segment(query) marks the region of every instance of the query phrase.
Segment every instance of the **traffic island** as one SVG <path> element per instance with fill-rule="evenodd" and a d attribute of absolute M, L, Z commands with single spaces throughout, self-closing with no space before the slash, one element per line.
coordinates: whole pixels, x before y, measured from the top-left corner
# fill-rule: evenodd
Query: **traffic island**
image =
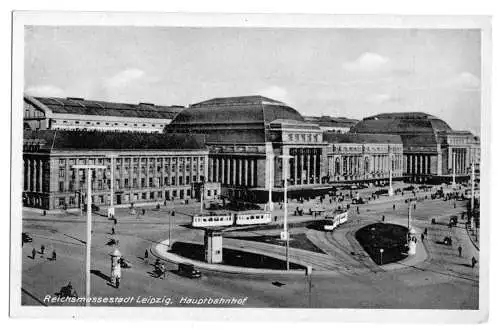
<path fill-rule="evenodd" d="M 399 262 L 407 257 L 407 241 L 408 229 L 405 227 L 400 225 L 381 223 L 376 223 L 374 224 L 368 225 L 358 230 L 355 234 L 356 239 L 376 264 L 383 265 L 390 263 Z"/>
<path fill-rule="evenodd" d="M 254 268 L 259 269 L 284 270 L 286 267 L 286 262 L 279 259 L 261 254 L 253 253 L 224 247 L 222 254 L 222 261 L 218 264 L 229 266 Z M 205 250 L 203 245 L 192 243 L 178 241 L 173 244 L 170 252 L 179 256 L 200 262 L 205 261 Z M 290 269 L 295 270 L 305 270 L 306 267 L 294 263 L 290 263 Z"/>

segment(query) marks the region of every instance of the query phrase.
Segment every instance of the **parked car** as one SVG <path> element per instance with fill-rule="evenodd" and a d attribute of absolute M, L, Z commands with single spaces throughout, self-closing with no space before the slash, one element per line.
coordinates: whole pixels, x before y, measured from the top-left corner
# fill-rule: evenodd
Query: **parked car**
<path fill-rule="evenodd" d="M 178 270 L 178 274 L 186 277 L 193 278 L 200 278 L 202 273 L 193 267 L 195 266 L 189 263 L 179 263 Z"/>
<path fill-rule="evenodd" d="M 22 232 L 22 241 L 23 245 L 25 243 L 29 243 L 33 241 L 32 237 L 28 234 L 24 232 Z"/>
<path fill-rule="evenodd" d="M 458 222 L 458 218 L 455 214 L 454 216 L 451 216 L 449 221 L 449 225 L 452 226 L 457 226 Z"/>

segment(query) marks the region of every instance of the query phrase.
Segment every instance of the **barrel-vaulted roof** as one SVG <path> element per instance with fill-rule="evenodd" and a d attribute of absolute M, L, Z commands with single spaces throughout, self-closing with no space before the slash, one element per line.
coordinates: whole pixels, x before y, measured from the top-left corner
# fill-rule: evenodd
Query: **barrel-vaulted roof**
<path fill-rule="evenodd" d="M 421 112 L 405 112 L 401 113 L 384 113 L 365 118 L 354 126 L 351 130 L 351 132 L 360 133 L 385 133 L 400 134 L 423 133 L 432 133 L 452 131 L 451 127 L 444 121 L 432 115 Z"/>
<path fill-rule="evenodd" d="M 207 141 L 228 142 L 266 142 L 266 133 L 273 121 L 281 119 L 305 122 L 301 114 L 296 110 L 282 102 L 261 96 L 240 96 L 238 97 L 216 98 L 191 105 L 177 115 L 165 130 L 167 132 L 179 132 L 202 133 L 207 135 Z"/>
<path fill-rule="evenodd" d="M 25 100 L 29 102 L 42 105 L 55 114 L 69 114 L 105 116 L 116 117 L 150 118 L 163 119 L 172 119 L 181 110 L 185 108 L 182 106 L 162 106 L 149 103 L 130 104 L 126 103 L 120 103 L 89 100 L 81 98 L 38 97 L 25 96 Z"/>

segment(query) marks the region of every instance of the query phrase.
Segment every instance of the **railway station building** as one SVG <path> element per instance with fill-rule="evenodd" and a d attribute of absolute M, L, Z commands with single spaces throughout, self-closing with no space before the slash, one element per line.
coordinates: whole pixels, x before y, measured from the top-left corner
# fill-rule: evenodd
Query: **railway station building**
<path fill-rule="evenodd" d="M 341 182 L 350 183 L 365 182 L 376 184 L 382 183 L 389 180 L 391 171 L 393 180 L 402 179 L 403 173 L 403 145 L 400 136 L 396 135 L 374 134 L 358 134 L 348 133 L 342 134 L 334 132 L 325 132 L 323 135 L 324 140 L 328 143 L 327 153 L 328 167 L 327 177 L 329 182 Z"/>
<path fill-rule="evenodd" d="M 282 102 L 261 96 L 243 96 L 241 97 L 217 98 L 191 105 L 177 115 L 170 125 L 165 129 L 167 133 L 204 134 L 209 151 L 208 170 L 208 181 L 221 183 L 223 195 L 232 198 L 246 199 L 259 202 L 268 202 L 270 194 L 275 202 L 283 197 L 285 175 L 284 168 L 286 168 L 290 197 L 310 192 L 315 193 L 326 187 L 326 144 L 323 140 L 323 132 L 318 125 L 307 123 L 299 112 Z"/>
<path fill-rule="evenodd" d="M 110 202 L 111 179 L 114 183 L 114 205 L 128 207 L 133 204 L 148 203 L 164 203 L 164 201 L 183 200 L 200 197 L 199 191 L 204 191 L 204 197 L 210 199 L 218 196 L 221 188 L 216 184 L 208 183 L 203 187 L 196 186 L 205 181 L 208 175 L 208 152 L 202 138 L 196 136 L 135 133 L 114 133 L 95 131 L 64 131 L 42 130 L 40 131 L 24 131 L 23 160 L 23 205 L 46 210 L 80 208 L 86 194 L 86 170 L 72 168 L 76 165 L 91 164 L 107 166 L 92 173 L 92 202 L 97 206 L 108 206 Z M 110 175 L 113 166 L 114 175 Z"/>
<path fill-rule="evenodd" d="M 456 180 L 467 179 L 471 165 L 479 163 L 480 156 L 478 138 L 468 131 L 460 131 L 454 130 L 444 121 L 432 115 L 421 112 L 408 112 L 404 113 L 386 113 L 364 118 L 351 129 L 351 133 L 364 134 L 377 134 L 400 135 L 403 145 L 403 176 L 410 181 L 419 182 L 449 182 L 453 176 L 453 170 L 455 170 Z"/>

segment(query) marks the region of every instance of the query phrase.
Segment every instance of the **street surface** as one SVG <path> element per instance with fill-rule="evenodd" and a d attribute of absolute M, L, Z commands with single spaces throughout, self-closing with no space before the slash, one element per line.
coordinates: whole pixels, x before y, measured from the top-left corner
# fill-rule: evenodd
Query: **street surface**
<path fill-rule="evenodd" d="M 235 274 L 202 270 L 202 279 L 189 279 L 176 274 L 177 264 L 167 263 L 168 274 L 163 280 L 152 275 L 154 257 L 149 253 L 149 259 L 144 259 L 145 251 L 169 237 L 169 219 L 171 219 L 171 235 L 173 240 L 203 243 L 203 231 L 188 228 L 192 214 L 199 211 L 199 203 L 177 205 L 175 218 L 169 215 L 169 207 L 162 206 L 158 212 L 148 207 L 145 215 L 130 215 L 127 209 L 117 209 L 116 235 L 111 235 L 112 221 L 98 215 L 93 215 L 92 262 L 92 296 L 109 297 L 134 297 L 135 302 L 116 305 L 95 302 L 92 306 L 199 306 L 185 302 L 189 298 L 247 298 L 243 305 L 207 305 L 202 306 L 263 307 L 455 309 L 477 309 L 479 304 L 479 265 L 471 267 L 472 255 L 479 259 L 479 255 L 464 227 L 461 217 L 466 201 L 455 201 L 430 200 L 430 193 L 418 193 L 420 197 L 428 194 L 429 199 L 417 202 L 416 210 L 412 210 L 412 226 L 417 230 L 419 243 L 421 234 L 426 227 L 429 233 L 423 242 L 426 256 L 415 264 L 378 266 L 368 256 L 354 238 L 354 233 L 363 226 L 380 221 L 384 215 L 385 222 L 406 225 L 408 212 L 404 199 L 411 194 L 407 192 L 406 196 L 397 195 L 392 198 L 386 196 L 359 206 L 359 215 L 355 205 L 351 205 L 349 222 L 332 232 L 293 226 L 294 222 L 316 219 L 309 215 L 294 216 L 293 211 L 297 205 L 305 209 L 319 205 L 315 200 L 301 204 L 291 200 L 289 206 L 290 234 L 304 233 L 313 244 L 322 250 L 325 254 L 299 249 L 290 249 L 291 260 L 312 265 L 314 269 L 310 283 L 304 275 L 239 273 Z M 23 230 L 33 237 L 33 242 L 24 244 L 22 256 L 22 305 L 54 305 L 46 299 L 54 294 L 70 281 L 80 297 L 85 295 L 85 247 L 86 217 L 78 214 L 56 214 L 44 216 L 33 210 L 24 210 L 23 215 Z M 225 245 L 259 252 L 284 259 L 284 247 L 253 241 L 224 238 Z M 133 268 L 122 269 L 122 281 L 118 290 L 108 283 L 110 272 L 110 254 L 117 247 Z M 248 231 L 237 231 L 227 233 L 242 236 L 277 235 L 281 229 Z M 152 296 L 165 298 L 150 304 L 137 303 L 137 299 Z M 459 216 L 459 226 L 450 229 L 447 224 L 451 215 Z M 445 235 L 453 239 L 452 247 L 441 244 Z M 119 239 L 119 247 L 106 245 L 111 238 Z M 274 214 L 281 220 L 282 212 L 276 204 Z M 53 249 L 57 254 L 57 261 L 49 260 Z M 458 244 L 463 247 L 462 258 L 458 254 Z M 45 254 L 39 254 L 41 245 L 45 245 Z M 322 203 L 326 207 L 330 206 L 328 198 Z M 431 218 L 436 218 L 437 224 L 430 225 Z M 374 189 L 364 189 L 362 194 L 372 192 Z M 37 251 L 35 258 L 31 258 L 33 248 Z"/>

